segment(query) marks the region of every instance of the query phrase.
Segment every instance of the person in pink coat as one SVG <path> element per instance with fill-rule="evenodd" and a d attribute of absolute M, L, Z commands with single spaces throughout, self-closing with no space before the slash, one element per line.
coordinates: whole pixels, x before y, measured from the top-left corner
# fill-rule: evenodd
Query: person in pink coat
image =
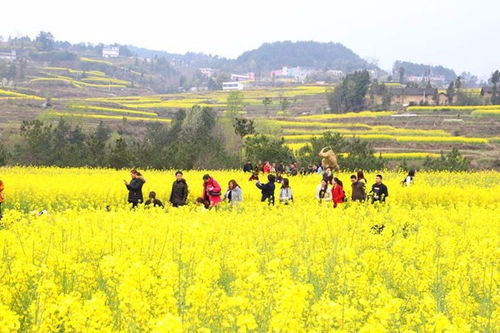
<path fill-rule="evenodd" d="M 214 180 L 210 175 L 206 174 L 203 177 L 203 182 L 204 180 L 203 187 L 203 195 L 202 197 L 204 202 L 207 203 L 209 207 L 214 207 L 218 205 L 221 201 L 221 188 L 217 181 Z"/>

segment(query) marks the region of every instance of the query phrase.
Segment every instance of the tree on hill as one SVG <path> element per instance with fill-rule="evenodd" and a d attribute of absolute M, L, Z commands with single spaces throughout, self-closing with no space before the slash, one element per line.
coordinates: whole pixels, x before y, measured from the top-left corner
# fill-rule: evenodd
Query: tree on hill
<path fill-rule="evenodd" d="M 362 111 L 365 107 L 365 97 L 368 91 L 370 84 L 370 79 L 368 71 L 364 70 L 365 71 L 356 71 L 355 73 L 347 75 L 335 88 L 331 93 L 327 94 L 327 98 L 331 113 L 343 113 L 353 111 Z"/>
<path fill-rule="evenodd" d="M 296 42 L 286 41 L 281 42 L 265 43 L 257 49 L 245 52 L 235 60 L 234 64 L 241 68 L 258 72 L 271 70 L 285 66 L 296 67 L 294 66 L 309 67 L 323 69 L 338 69 L 346 72 L 350 72 L 361 69 L 378 69 L 375 65 L 370 64 L 352 51 L 339 43 L 323 43 L 311 41 L 300 41 Z"/>
<path fill-rule="evenodd" d="M 455 80 L 457 76 L 454 70 L 440 66 L 435 66 L 413 63 L 399 60 L 394 63 L 393 68 L 393 75 L 400 74 L 400 83 L 401 81 L 401 76 L 402 68 L 405 75 L 424 76 L 430 76 L 428 75 L 437 76 L 443 76 L 447 82 Z"/>
<path fill-rule="evenodd" d="M 35 43 L 36 41 L 37 47 L 38 49 L 42 51 L 50 51 L 54 49 L 55 42 L 54 40 L 54 36 L 49 32 L 47 32 L 41 31 L 36 38 Z"/>

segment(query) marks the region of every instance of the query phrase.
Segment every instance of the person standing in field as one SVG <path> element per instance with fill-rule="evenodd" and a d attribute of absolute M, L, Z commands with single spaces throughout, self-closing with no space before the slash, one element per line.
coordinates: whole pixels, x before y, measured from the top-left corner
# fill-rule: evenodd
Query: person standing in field
<path fill-rule="evenodd" d="M 408 174 L 404 179 L 402 182 L 402 186 L 404 187 L 408 187 L 414 184 L 415 170 L 411 169 L 413 170 L 409 170 Z"/>
<path fill-rule="evenodd" d="M 289 179 L 287 178 L 283 178 L 282 185 L 280 191 L 279 197 L 280 203 L 288 205 L 291 202 L 293 202 L 293 197 L 292 190 L 289 184 Z"/>
<path fill-rule="evenodd" d="M 328 186 L 328 183 L 323 179 L 316 189 L 316 198 L 320 204 L 323 202 L 330 201 L 331 199 L 331 190 Z"/>
<path fill-rule="evenodd" d="M 356 176 L 357 175 L 351 175 L 351 182 L 352 192 L 351 197 L 352 201 L 365 201 L 366 199 L 366 189 L 365 184 L 363 181 L 359 181 Z"/>
<path fill-rule="evenodd" d="M 343 183 L 336 177 L 334 177 L 333 182 L 332 196 L 333 200 L 334 208 L 335 208 L 340 204 L 344 203 L 345 197 L 345 193 L 343 189 Z"/>
<path fill-rule="evenodd" d="M 253 172 L 253 166 L 251 162 L 252 161 L 248 161 L 246 162 L 248 163 L 244 164 L 243 169 L 244 172 Z"/>
<path fill-rule="evenodd" d="M 3 212 L 2 207 L 4 200 L 4 193 L 3 195 L 4 188 L 4 184 L 2 180 L 0 180 L 0 221 L 3 217 Z"/>
<path fill-rule="evenodd" d="M 372 189 L 370 193 L 370 197 L 372 198 L 372 203 L 377 202 L 375 201 L 381 202 L 385 202 L 385 198 L 389 196 L 388 191 L 388 189 L 386 185 L 382 183 L 382 179 L 383 179 L 382 175 L 377 175 L 375 184 L 372 185 Z"/>
<path fill-rule="evenodd" d="M 169 200 L 173 207 L 178 207 L 186 205 L 187 201 L 188 193 L 188 187 L 187 183 L 183 177 L 182 171 L 177 171 L 175 175 L 177 179 L 173 183 L 170 198 Z"/>
<path fill-rule="evenodd" d="M 228 200 L 228 202 L 232 204 L 232 205 L 237 204 L 243 201 L 243 197 L 241 188 L 234 179 L 229 181 L 228 185 L 228 189 L 226 191 L 224 196 L 224 200 Z"/>
<path fill-rule="evenodd" d="M 129 192 L 128 197 L 128 202 L 132 204 L 132 209 L 135 209 L 138 205 L 144 201 L 143 198 L 142 187 L 146 181 L 140 172 L 134 169 L 131 172 L 131 179 L 130 183 L 125 180 L 124 179 L 124 183 Z"/>
<path fill-rule="evenodd" d="M 208 202 L 210 208 L 212 207 L 216 207 L 221 201 L 221 188 L 217 181 L 212 178 L 209 174 L 205 174 L 203 177 L 203 194 L 202 198 L 204 202 Z"/>
<path fill-rule="evenodd" d="M 268 174 L 271 173 L 271 168 L 272 168 L 271 164 L 267 161 L 266 161 L 263 167 L 263 172 L 264 174 Z"/>
<path fill-rule="evenodd" d="M 262 194 L 261 198 L 261 202 L 265 202 L 267 200 L 269 204 L 270 205 L 274 205 L 275 199 L 274 193 L 275 191 L 275 176 L 271 174 L 272 175 L 268 175 L 268 183 L 264 184 L 263 184 L 258 181 L 256 183 L 256 187 L 260 189 Z"/>
<path fill-rule="evenodd" d="M 325 170 L 325 172 L 323 174 L 323 181 L 324 179 L 327 183 L 328 184 L 333 185 L 333 179 L 334 177 L 332 172 L 331 167 L 327 167 Z"/>

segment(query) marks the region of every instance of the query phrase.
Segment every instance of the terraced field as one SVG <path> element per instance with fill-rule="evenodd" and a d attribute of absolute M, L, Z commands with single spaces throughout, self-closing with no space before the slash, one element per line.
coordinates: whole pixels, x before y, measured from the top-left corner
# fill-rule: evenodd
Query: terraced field
<path fill-rule="evenodd" d="M 303 85 L 286 87 L 264 88 L 243 91 L 244 107 L 240 114 L 253 119 L 267 118 L 272 127 L 279 129 L 287 144 L 293 149 L 298 149 L 313 136 L 318 136 L 328 130 L 350 137 L 371 141 L 379 154 L 389 159 L 420 159 L 426 156 L 437 156 L 443 150 L 449 150 L 454 147 L 459 148 L 479 166 L 485 161 L 499 160 L 500 107 L 488 105 L 468 106 L 413 106 L 402 112 L 390 110 L 353 112 L 342 114 L 324 114 L 327 107 L 325 92 L 333 87 L 321 85 Z M 229 92 L 223 91 L 208 91 L 168 94 L 154 94 L 137 86 L 131 81 L 109 76 L 101 69 L 111 67 L 119 71 L 127 71 L 124 67 L 106 60 L 81 57 L 80 62 L 97 67 L 86 70 L 46 66 L 42 68 L 27 82 L 26 86 L 15 89 L 0 89 L 0 129 L 8 129 L 8 133 L 14 134 L 21 121 L 38 118 L 46 120 L 57 119 L 63 117 L 92 127 L 102 120 L 115 127 L 125 120 L 134 123 L 147 123 L 154 122 L 169 123 L 177 109 L 189 109 L 196 105 L 212 107 L 223 116 Z M 284 113 L 279 102 L 285 98 L 290 104 Z M 272 102 L 268 106 L 262 102 L 266 97 Z M 141 74 L 128 72 L 132 76 Z M 45 99 L 51 96 L 50 103 Z"/>

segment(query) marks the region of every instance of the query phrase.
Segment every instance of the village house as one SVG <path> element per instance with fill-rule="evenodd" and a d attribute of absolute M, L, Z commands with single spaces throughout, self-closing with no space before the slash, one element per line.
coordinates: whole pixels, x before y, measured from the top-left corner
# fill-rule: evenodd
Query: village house
<path fill-rule="evenodd" d="M 215 70 L 213 68 L 209 68 L 208 67 L 204 68 L 198 68 L 198 71 L 204 76 L 208 78 L 213 76 L 215 74 Z"/>
<path fill-rule="evenodd" d="M 483 87 L 481 90 L 480 94 L 485 104 L 490 104 L 492 100 L 493 94 L 493 87 Z M 499 95 L 499 91 L 497 89 L 497 96 Z"/>
<path fill-rule="evenodd" d="M 237 90 L 243 90 L 245 86 L 244 85 L 243 83 L 235 81 L 230 81 L 232 82 L 223 82 L 222 86 L 222 90 L 226 91 Z"/>
<path fill-rule="evenodd" d="M 388 89 L 388 90 L 392 97 L 391 100 L 391 104 L 399 104 L 404 106 L 425 104 L 426 105 L 434 105 L 435 103 L 433 98 L 437 90 L 433 88 L 418 88 L 396 87 L 392 87 Z M 375 94 L 375 103 L 382 104 L 383 96 L 382 94 Z"/>
<path fill-rule="evenodd" d="M 114 58 L 119 57 L 119 47 L 113 46 L 104 46 L 102 50 L 102 57 L 107 58 Z"/>
<path fill-rule="evenodd" d="M 231 81 L 255 81 L 255 74 L 252 72 L 248 72 L 250 73 L 242 74 L 231 74 Z"/>

